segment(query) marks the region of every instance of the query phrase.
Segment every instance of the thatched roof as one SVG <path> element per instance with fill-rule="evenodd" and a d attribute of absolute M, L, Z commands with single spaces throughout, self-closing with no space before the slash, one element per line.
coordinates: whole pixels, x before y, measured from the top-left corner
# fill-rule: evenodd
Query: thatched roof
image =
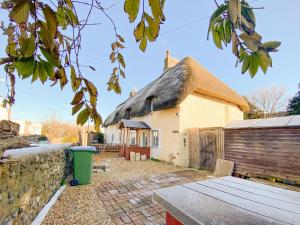
<path fill-rule="evenodd" d="M 249 107 L 246 101 L 237 93 L 210 73 L 190 57 L 186 57 L 174 66 L 164 71 L 162 75 L 122 103 L 108 116 L 103 125 L 106 126 L 118 123 L 122 119 L 128 119 L 132 117 L 136 117 L 146 115 L 151 112 L 151 104 L 153 112 L 174 107 L 179 104 L 189 95 L 194 92 L 198 93 L 229 102 L 238 106 L 243 111 L 248 111 Z"/>

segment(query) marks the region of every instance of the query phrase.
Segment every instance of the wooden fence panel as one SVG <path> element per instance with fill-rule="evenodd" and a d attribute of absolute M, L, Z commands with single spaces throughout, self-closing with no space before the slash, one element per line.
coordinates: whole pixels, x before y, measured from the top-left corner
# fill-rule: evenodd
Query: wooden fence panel
<path fill-rule="evenodd" d="M 224 158 L 223 143 L 223 133 L 222 128 L 210 128 L 204 129 L 194 128 L 189 130 L 189 153 L 190 167 L 198 169 L 205 169 L 210 171 L 214 170 L 217 157 L 218 158 Z"/>
<path fill-rule="evenodd" d="M 267 178 L 274 177 L 276 178 L 292 180 L 300 183 L 300 127 L 296 128 L 283 127 L 281 128 L 265 128 L 233 129 L 225 129 L 224 134 L 225 142 L 224 146 L 225 152 L 225 159 L 235 161 L 235 166 L 234 173 L 246 176 L 250 176 Z"/>

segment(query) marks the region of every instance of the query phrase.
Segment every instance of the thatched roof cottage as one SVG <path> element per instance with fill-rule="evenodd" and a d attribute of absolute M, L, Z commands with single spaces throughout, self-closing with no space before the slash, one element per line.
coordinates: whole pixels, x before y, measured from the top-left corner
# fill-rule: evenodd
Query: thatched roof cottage
<path fill-rule="evenodd" d="M 132 92 L 127 100 L 120 104 L 116 108 L 107 118 L 104 123 L 106 143 L 120 143 L 134 151 L 149 151 L 148 156 L 167 161 L 171 161 L 177 165 L 188 166 L 188 152 L 186 149 L 187 142 L 186 135 L 186 130 L 190 128 L 195 128 L 222 127 L 234 120 L 243 119 L 243 112 L 250 110 L 247 102 L 237 93 L 210 73 L 189 56 L 180 61 L 170 56 L 168 51 L 165 60 L 165 65 L 163 73 L 155 80 L 136 93 Z"/>

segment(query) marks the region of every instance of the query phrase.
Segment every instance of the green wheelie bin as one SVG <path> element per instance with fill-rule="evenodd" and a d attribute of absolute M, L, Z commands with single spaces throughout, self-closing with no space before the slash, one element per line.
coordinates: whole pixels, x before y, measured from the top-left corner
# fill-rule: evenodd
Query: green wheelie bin
<path fill-rule="evenodd" d="M 70 148 L 73 155 L 73 172 L 74 178 L 73 182 L 75 182 L 74 185 L 81 184 L 79 185 L 85 184 L 89 184 L 91 183 L 93 164 L 93 155 L 96 151 L 96 148 L 92 146 L 75 146 L 77 147 L 72 147 Z"/>

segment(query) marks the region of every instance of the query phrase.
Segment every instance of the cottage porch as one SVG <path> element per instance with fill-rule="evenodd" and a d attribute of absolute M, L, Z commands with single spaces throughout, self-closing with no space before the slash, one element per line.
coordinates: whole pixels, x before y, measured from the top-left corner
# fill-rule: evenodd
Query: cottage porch
<path fill-rule="evenodd" d="M 120 143 L 121 143 L 120 155 L 121 157 L 125 157 L 126 161 L 130 159 L 130 152 L 140 153 L 141 155 L 145 154 L 149 160 L 150 156 L 150 133 L 151 127 L 146 123 L 142 121 L 127 120 L 123 119 L 118 123 L 117 127 L 121 130 L 121 139 Z"/>

